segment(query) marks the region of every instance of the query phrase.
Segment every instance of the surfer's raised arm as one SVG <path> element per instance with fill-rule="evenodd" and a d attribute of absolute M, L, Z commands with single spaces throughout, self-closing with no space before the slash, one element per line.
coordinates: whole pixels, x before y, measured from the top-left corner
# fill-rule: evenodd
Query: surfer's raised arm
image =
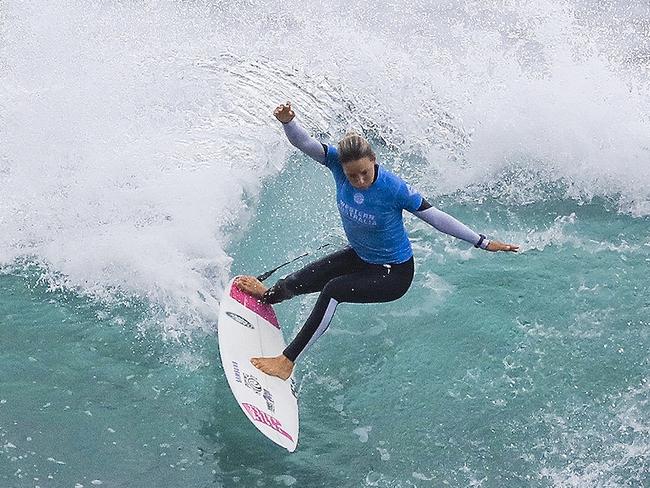
<path fill-rule="evenodd" d="M 291 144 L 313 159 L 323 165 L 325 161 L 325 149 L 323 145 L 306 131 L 295 119 L 295 115 L 290 102 L 278 106 L 274 111 L 274 115 L 283 125 L 284 132 Z"/>

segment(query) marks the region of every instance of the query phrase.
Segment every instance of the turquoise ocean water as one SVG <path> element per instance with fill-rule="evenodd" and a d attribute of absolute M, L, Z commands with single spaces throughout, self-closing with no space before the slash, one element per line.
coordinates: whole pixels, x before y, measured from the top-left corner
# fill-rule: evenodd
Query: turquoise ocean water
<path fill-rule="evenodd" d="M 45 487 L 642 487 L 650 484 L 650 294 L 650 119 L 648 6 L 642 2 L 541 1 L 398 3 L 228 2 L 83 2 L 59 0 L 42 5 L 8 0 L 0 10 L 0 488 Z M 292 150 L 270 113 L 276 104 L 291 99 L 303 124 L 324 140 L 335 141 L 350 127 L 364 132 L 376 148 L 381 162 L 420 189 L 436 205 L 478 231 L 522 246 L 519 254 L 480 252 L 406 215 L 416 259 L 416 276 L 408 295 L 389 305 L 341 305 L 329 330 L 297 366 L 302 431 L 297 452 L 290 454 L 268 441 L 243 417 L 228 388 L 218 356 L 216 318 L 223 287 L 234 273 L 258 273 L 325 244 L 315 257 L 344 244 L 328 171 Z M 275 307 L 288 339 L 299 329 L 316 297 L 307 295 Z"/>

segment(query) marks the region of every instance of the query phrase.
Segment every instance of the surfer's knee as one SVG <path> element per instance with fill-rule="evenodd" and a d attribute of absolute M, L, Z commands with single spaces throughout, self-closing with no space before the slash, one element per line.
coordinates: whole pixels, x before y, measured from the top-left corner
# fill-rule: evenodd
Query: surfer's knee
<path fill-rule="evenodd" d="M 342 293 L 342 289 L 341 284 L 339 279 L 333 279 L 328 282 L 322 289 L 320 297 L 324 299 L 334 299 L 338 302 L 345 301 L 346 294 Z"/>

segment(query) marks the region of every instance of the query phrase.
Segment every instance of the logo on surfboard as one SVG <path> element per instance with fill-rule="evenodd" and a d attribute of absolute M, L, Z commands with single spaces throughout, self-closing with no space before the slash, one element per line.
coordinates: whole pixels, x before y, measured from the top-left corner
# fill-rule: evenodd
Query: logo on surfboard
<path fill-rule="evenodd" d="M 265 413 L 255 406 L 248 403 L 242 403 L 242 405 L 254 421 L 261 423 L 271 428 L 285 437 L 291 441 L 293 441 L 293 437 L 289 433 L 285 431 L 281 422 L 281 421 L 270 415 Z"/>
<path fill-rule="evenodd" d="M 246 319 L 237 314 L 234 313 L 229 311 L 225 311 L 226 315 L 240 324 L 250 329 L 255 329 L 255 328 L 252 323 L 251 323 Z"/>
<path fill-rule="evenodd" d="M 266 401 L 267 407 L 269 411 L 274 412 L 275 412 L 275 409 L 273 397 L 270 391 L 264 389 L 264 392 L 263 397 Z"/>
<path fill-rule="evenodd" d="M 237 382 L 242 383 L 257 394 L 263 397 L 266 403 L 267 409 L 271 412 L 275 412 L 275 404 L 272 393 L 268 390 L 262 387 L 258 379 L 254 375 L 240 372 L 238 364 L 233 360 L 233 367 L 235 374 L 235 378 Z M 241 376 L 243 374 L 243 382 Z"/>
<path fill-rule="evenodd" d="M 245 373 L 244 374 L 244 383 L 248 388 L 252 389 L 255 393 L 260 394 L 261 394 L 262 390 L 262 386 L 261 385 L 255 376 Z"/>
<path fill-rule="evenodd" d="M 292 378 L 291 377 L 290 388 L 292 393 L 295 398 L 298 399 L 298 392 L 296 387 L 295 380 Z"/>
<path fill-rule="evenodd" d="M 241 374 L 240 370 L 239 365 L 236 361 L 232 361 L 234 376 L 235 376 L 235 380 L 239 383 L 242 383 Z"/>

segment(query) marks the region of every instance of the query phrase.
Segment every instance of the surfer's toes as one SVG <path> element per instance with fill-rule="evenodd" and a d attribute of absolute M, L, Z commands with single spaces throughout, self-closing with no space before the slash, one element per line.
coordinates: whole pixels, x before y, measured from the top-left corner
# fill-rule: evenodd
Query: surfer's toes
<path fill-rule="evenodd" d="M 264 285 L 256 278 L 252 276 L 241 276 L 235 279 L 236 286 L 241 290 L 255 297 L 260 298 L 263 296 L 267 289 L 268 288 Z"/>

